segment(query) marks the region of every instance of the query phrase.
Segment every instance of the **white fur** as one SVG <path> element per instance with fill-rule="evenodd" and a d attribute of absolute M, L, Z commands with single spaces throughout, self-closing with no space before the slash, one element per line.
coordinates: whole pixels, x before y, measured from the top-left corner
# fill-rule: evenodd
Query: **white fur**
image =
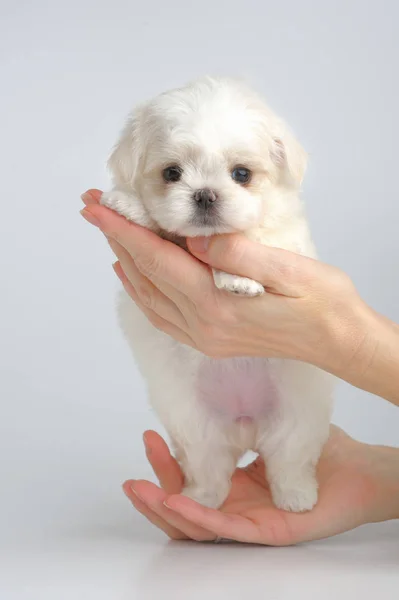
<path fill-rule="evenodd" d="M 129 119 L 109 162 L 113 174 L 115 189 L 103 195 L 102 202 L 127 218 L 172 239 L 239 231 L 258 242 L 316 257 L 299 197 L 299 190 L 306 164 L 306 155 L 284 123 L 275 116 L 259 97 L 241 83 L 227 79 L 204 78 L 179 89 L 161 95 L 139 108 Z M 150 400 L 167 430 L 186 479 L 184 494 L 210 507 L 220 507 L 229 492 L 231 476 L 241 455 L 249 449 L 259 452 L 267 466 L 267 476 L 275 504 L 282 509 L 300 511 L 312 509 L 317 500 L 316 464 L 328 435 L 332 401 L 332 378 L 315 367 L 291 360 L 273 359 L 212 359 L 191 348 L 178 343 L 153 327 L 124 292 L 119 311 L 121 323 L 142 374 L 147 381 Z M 196 208 L 192 193 L 206 187 L 217 191 L 220 221 L 213 227 L 195 223 Z M 214 270 L 215 284 L 221 289 L 249 296 L 261 295 L 265 291 L 259 282 Z M 235 165 L 249 167 L 253 174 L 250 184 L 244 187 L 232 180 L 231 171 Z M 180 182 L 165 184 L 162 178 L 163 168 L 177 163 L 183 170 Z"/>

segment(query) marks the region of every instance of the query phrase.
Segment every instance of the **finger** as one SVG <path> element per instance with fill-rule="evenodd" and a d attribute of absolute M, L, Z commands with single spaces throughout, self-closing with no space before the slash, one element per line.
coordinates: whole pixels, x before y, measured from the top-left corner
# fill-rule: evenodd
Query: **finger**
<path fill-rule="evenodd" d="M 208 268 L 175 244 L 161 238 L 154 233 L 146 229 L 128 221 L 113 211 L 105 207 L 93 204 L 86 207 L 81 213 L 90 223 L 95 224 L 107 235 L 122 245 L 128 252 L 143 275 L 154 282 L 164 281 L 194 301 L 200 297 L 207 297 L 214 292 L 213 280 Z"/>
<path fill-rule="evenodd" d="M 192 303 L 187 297 L 163 280 L 155 279 L 153 283 L 138 269 L 133 260 L 126 250 L 116 242 L 111 242 L 111 247 L 117 246 L 120 250 L 117 254 L 124 272 L 128 279 L 135 289 L 143 304 L 150 302 L 149 306 L 161 316 L 177 325 L 187 329 L 187 324 L 183 312 L 192 309 Z M 159 312 L 157 309 L 159 304 Z"/>
<path fill-rule="evenodd" d="M 81 198 L 85 205 L 88 206 L 92 204 L 99 204 L 102 195 L 102 191 L 101 190 L 93 189 L 89 189 L 81 195 Z"/>
<path fill-rule="evenodd" d="M 180 516 L 202 528 L 211 532 L 216 536 L 246 543 L 269 543 L 260 539 L 258 527 L 249 519 L 241 516 L 225 513 L 204 507 L 190 499 L 180 495 L 175 495 L 167 497 L 166 504 L 169 509 L 179 514 Z"/>
<path fill-rule="evenodd" d="M 110 244 L 115 254 L 119 259 L 120 267 L 113 267 L 117 275 L 121 280 L 123 284 L 125 277 L 133 287 L 141 305 L 157 314 L 163 319 L 169 322 L 184 331 L 187 331 L 188 327 L 186 320 L 178 306 L 168 297 L 153 284 L 150 280 L 143 276 L 126 250 L 116 242 L 110 239 Z M 180 305 L 186 303 L 185 297 L 179 294 L 179 301 Z"/>
<path fill-rule="evenodd" d="M 182 472 L 176 460 L 171 454 L 168 446 L 160 435 L 153 431 L 145 431 L 143 438 L 147 457 L 162 488 L 168 494 L 179 494 L 182 489 L 184 480 Z"/>
<path fill-rule="evenodd" d="M 282 249 L 265 246 L 249 240 L 243 236 L 236 234 L 205 238 L 191 238 L 187 240 L 188 246 L 193 255 L 211 266 L 226 272 L 251 278 L 263 284 L 268 291 L 293 297 L 300 297 L 310 278 L 314 278 L 315 274 L 319 272 L 317 261 Z M 209 241 L 204 246 L 204 240 Z"/>
<path fill-rule="evenodd" d="M 190 336 L 177 326 L 164 319 L 155 312 L 141 303 L 135 289 L 125 276 L 118 262 L 113 265 L 113 267 L 115 272 L 122 283 L 126 292 L 155 328 L 161 331 L 180 342 L 191 347 L 196 348 L 196 345 Z"/>
<path fill-rule="evenodd" d="M 215 539 L 215 534 L 187 520 L 182 516 L 166 507 L 164 503 L 167 497 L 166 492 L 150 482 L 146 481 L 135 481 L 131 483 L 131 489 L 136 496 L 162 520 L 175 529 L 177 529 L 189 538 L 198 541 L 211 541 Z"/>
<path fill-rule="evenodd" d="M 189 538 L 181 531 L 168 523 L 160 517 L 145 504 L 133 490 L 131 486 L 133 482 L 129 481 L 123 484 L 123 491 L 138 512 L 144 516 L 147 520 L 165 533 L 170 538 L 174 540 L 184 540 Z"/>

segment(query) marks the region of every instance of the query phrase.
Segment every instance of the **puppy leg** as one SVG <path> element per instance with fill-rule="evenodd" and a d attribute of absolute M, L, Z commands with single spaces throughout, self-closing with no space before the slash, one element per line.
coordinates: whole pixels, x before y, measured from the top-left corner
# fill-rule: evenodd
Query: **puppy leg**
<path fill-rule="evenodd" d="M 316 477 L 316 466 L 324 445 L 328 438 L 331 408 L 331 377 L 309 366 L 300 363 L 286 369 L 285 376 L 282 372 L 279 377 L 285 377 L 282 382 L 281 394 L 279 412 L 271 422 L 259 427 L 257 448 L 266 464 L 266 475 L 275 505 L 279 508 L 295 512 L 311 510 L 317 502 L 318 494 L 318 485 Z"/>
<path fill-rule="evenodd" d="M 218 289 L 224 290 L 237 295 L 252 297 L 262 295 L 265 291 L 263 286 L 259 283 L 251 279 L 244 277 L 233 275 L 213 268 L 213 276 L 215 284 Z"/>
<path fill-rule="evenodd" d="M 233 448 L 214 442 L 209 443 L 205 438 L 203 443 L 184 445 L 175 444 L 175 450 L 176 458 L 181 466 L 185 477 L 185 485 L 182 494 L 207 507 L 216 509 L 220 507 L 226 499 L 230 491 L 231 485 L 231 478 L 241 453 Z"/>
<path fill-rule="evenodd" d="M 318 485 L 316 477 L 316 466 L 324 444 L 328 437 L 328 421 L 323 427 L 325 433 L 322 437 L 319 430 L 316 436 L 302 423 L 294 424 L 288 429 L 286 423 L 281 426 L 281 437 L 276 448 L 275 444 L 276 440 L 275 431 L 272 437 L 273 443 L 264 442 L 259 444 L 259 452 L 266 464 L 266 475 L 275 505 L 279 508 L 289 511 L 300 512 L 311 510 L 317 502 L 318 494 Z"/>
<path fill-rule="evenodd" d="M 236 426 L 210 413 L 206 405 L 198 399 L 198 371 L 204 361 L 204 357 L 190 348 L 183 346 L 177 351 L 169 337 L 157 331 L 158 343 L 153 343 L 145 350 L 151 358 L 144 366 L 142 373 L 150 383 L 148 391 L 150 401 L 168 434 L 173 452 L 184 474 L 185 486 L 182 493 L 203 505 L 214 508 L 220 507 L 229 493 L 232 475 L 236 467 L 238 460 L 245 449 L 240 444 L 240 438 L 235 438 Z M 167 345 L 171 349 L 167 353 Z"/>
<path fill-rule="evenodd" d="M 278 450 L 271 454 L 266 448 L 261 448 L 260 452 L 266 463 L 266 473 L 274 503 L 278 508 L 289 511 L 300 512 L 311 510 L 317 502 L 318 494 L 318 485 L 316 477 L 316 465 L 323 446 L 317 441 L 308 440 L 291 444 L 289 450 L 283 442 Z"/>
<path fill-rule="evenodd" d="M 154 223 L 150 216 L 149 216 L 141 202 L 132 195 L 130 195 L 122 191 L 116 189 L 111 191 L 103 193 L 99 203 L 113 210 L 123 216 L 127 219 L 137 224 L 150 229 L 154 229 Z"/>

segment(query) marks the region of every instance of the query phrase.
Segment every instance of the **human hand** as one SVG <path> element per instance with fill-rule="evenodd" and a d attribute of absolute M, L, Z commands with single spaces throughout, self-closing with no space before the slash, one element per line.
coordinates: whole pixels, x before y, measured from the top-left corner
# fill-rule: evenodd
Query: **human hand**
<path fill-rule="evenodd" d="M 239 235 L 217 236 L 211 239 L 208 249 L 204 250 L 204 238 L 188 240 L 190 251 L 199 261 L 174 245 L 131 223 L 104 207 L 97 205 L 102 192 L 92 190 L 83 197 L 87 207 L 82 214 L 89 220 L 94 218 L 107 237 L 120 262 L 115 265 L 115 270 L 129 294 L 154 325 L 181 342 L 192 346 L 207 355 L 219 358 L 235 356 L 262 356 L 292 358 L 311 363 L 346 379 L 364 371 L 375 348 L 375 340 L 368 335 L 375 327 L 373 313 L 360 298 L 349 278 L 338 269 L 293 253 L 256 244 Z M 262 283 L 268 292 L 260 297 L 248 299 L 238 298 L 216 289 L 208 267 L 204 262 L 224 271 L 248 277 Z"/>
<path fill-rule="evenodd" d="M 307 513 L 293 513 L 280 510 L 274 507 L 265 475 L 264 465 L 259 458 L 244 469 L 237 468 L 233 476 L 231 492 L 220 510 L 208 509 L 179 494 L 183 485 L 183 476 L 176 460 L 172 457 L 164 440 L 155 432 L 146 432 L 144 436 L 147 456 L 160 483 L 160 487 L 148 481 L 127 481 L 122 488 L 136 509 L 172 539 L 191 539 L 199 541 L 211 541 L 220 537 L 242 542 L 282 546 L 329 537 L 355 528 L 363 524 L 399 518 L 399 450 L 385 447 L 371 446 L 355 441 L 337 427 L 331 426 L 331 433 L 318 465 L 319 499 L 315 508 Z"/>

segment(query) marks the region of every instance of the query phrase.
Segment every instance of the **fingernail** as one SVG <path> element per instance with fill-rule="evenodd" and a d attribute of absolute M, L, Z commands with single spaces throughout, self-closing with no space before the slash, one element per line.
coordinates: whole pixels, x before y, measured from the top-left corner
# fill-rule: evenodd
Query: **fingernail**
<path fill-rule="evenodd" d="M 206 252 L 209 246 L 210 241 L 209 237 L 196 237 L 194 238 L 188 238 L 187 243 L 188 241 L 189 248 L 196 253 L 202 253 Z"/>
<path fill-rule="evenodd" d="M 151 455 L 152 451 L 151 447 L 149 446 L 147 440 L 146 441 L 146 436 L 144 433 L 143 438 L 143 442 L 145 447 L 146 455 L 149 456 Z"/>
<path fill-rule="evenodd" d="M 123 285 L 124 285 L 129 282 L 128 281 L 128 280 L 119 262 L 119 260 L 112 265 L 115 273 L 118 278 Z"/>
<path fill-rule="evenodd" d="M 172 509 L 171 508 L 167 503 L 167 501 L 166 499 L 163 503 L 164 506 L 170 510 L 174 510 Z"/>
<path fill-rule="evenodd" d="M 86 221 L 97 227 L 100 227 L 100 223 L 96 217 L 89 211 L 86 209 L 84 209 L 80 211 L 80 213 Z"/>
<path fill-rule="evenodd" d="M 119 271 L 119 262 L 116 262 L 112 264 L 112 267 L 114 272 L 120 281 L 121 279 L 121 277 Z"/>
<path fill-rule="evenodd" d="M 129 498 L 129 495 L 127 491 L 124 486 L 122 486 L 122 490 L 126 497 Z"/>
<path fill-rule="evenodd" d="M 87 205 L 93 203 L 93 198 L 89 192 L 85 192 L 80 196 L 83 202 Z"/>
<path fill-rule="evenodd" d="M 131 486 L 130 489 L 133 494 L 142 502 L 144 502 L 140 495 L 139 494 L 134 488 L 135 487 Z"/>
<path fill-rule="evenodd" d="M 117 261 L 113 263 L 112 266 L 113 269 L 118 278 L 121 279 L 120 272 L 119 273 L 120 264 L 119 266 L 119 261 Z"/>
<path fill-rule="evenodd" d="M 110 237 L 106 235 L 105 236 L 109 245 L 111 249 L 114 253 L 115 254 L 117 254 L 118 244 Z"/>

